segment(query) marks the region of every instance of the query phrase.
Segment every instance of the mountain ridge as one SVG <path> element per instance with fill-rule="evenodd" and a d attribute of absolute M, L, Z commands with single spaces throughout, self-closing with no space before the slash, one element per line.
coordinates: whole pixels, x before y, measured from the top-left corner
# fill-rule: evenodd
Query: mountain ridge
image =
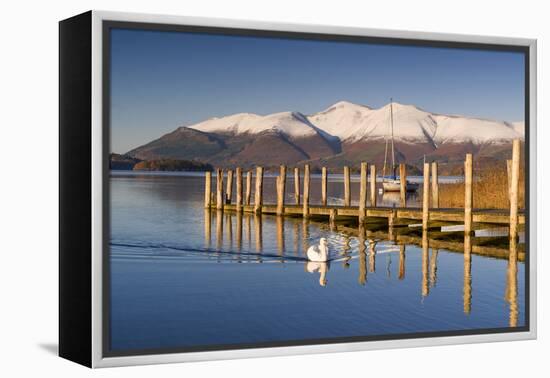
<path fill-rule="evenodd" d="M 308 115 L 295 111 L 280 112 L 266 115 L 250 113 L 238 113 L 210 119 L 191 125 L 183 126 L 148 143 L 131 150 L 126 155 L 142 159 L 156 159 L 169 158 L 195 160 L 221 166 L 240 165 L 244 167 L 259 164 L 269 165 L 311 162 L 317 164 L 352 164 L 368 157 L 371 162 L 381 161 L 379 144 L 384 144 L 390 133 L 390 117 L 393 117 L 394 138 L 399 159 L 418 161 L 419 157 L 434 155 L 451 162 L 466 151 L 495 151 L 495 156 L 502 157 L 501 146 L 509 144 L 514 139 L 524 139 L 524 122 L 510 122 L 428 112 L 416 106 L 394 102 L 376 108 L 344 101 L 340 101 L 319 112 Z M 442 155 L 446 150 L 450 155 Z"/>

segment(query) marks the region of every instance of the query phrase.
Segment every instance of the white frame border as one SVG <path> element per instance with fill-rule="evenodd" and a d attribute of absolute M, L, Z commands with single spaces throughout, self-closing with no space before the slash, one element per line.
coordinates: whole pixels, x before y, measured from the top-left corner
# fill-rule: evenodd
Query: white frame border
<path fill-rule="evenodd" d="M 276 23 L 223 19 L 102 11 L 92 11 L 92 262 L 92 367 L 107 367 L 244 358 L 337 352 L 360 351 L 380 349 L 504 341 L 536 339 L 537 331 L 536 317 L 537 309 L 536 271 L 537 249 L 537 194 L 536 107 L 537 43 L 535 39 L 514 38 L 374 29 L 303 24 Z M 159 354 L 117 357 L 103 357 L 102 348 L 102 268 L 103 264 L 102 209 L 102 157 L 103 151 L 102 116 L 102 25 L 103 20 L 151 23 L 278 31 L 350 35 L 389 38 L 400 38 L 457 42 L 512 45 L 529 47 L 530 63 L 530 107 L 529 111 L 530 119 L 530 181 L 529 228 L 530 256 L 530 332 L 525 332 L 470 335 L 458 336 L 343 343 L 215 351 Z"/>

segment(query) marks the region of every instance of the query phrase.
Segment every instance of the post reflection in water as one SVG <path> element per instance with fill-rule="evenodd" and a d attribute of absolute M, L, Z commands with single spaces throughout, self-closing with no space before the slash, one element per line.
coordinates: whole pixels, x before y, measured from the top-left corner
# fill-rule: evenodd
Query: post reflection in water
<path fill-rule="evenodd" d="M 255 214 L 254 217 L 255 236 L 256 248 L 256 252 L 260 255 L 263 249 L 262 232 L 262 222 L 261 215 Z"/>
<path fill-rule="evenodd" d="M 208 249 L 211 247 L 211 213 L 210 209 L 205 209 L 204 212 L 204 236 L 205 248 Z"/>
<path fill-rule="evenodd" d="M 342 259 L 342 266 L 347 269 L 351 266 L 349 262 L 351 258 L 350 253 L 351 248 L 350 241 L 351 241 L 349 236 L 345 235 L 344 238 L 344 245 L 341 253 Z"/>
<path fill-rule="evenodd" d="M 422 292 L 422 297 L 426 297 L 429 293 L 428 276 L 429 254 L 428 232 L 425 229 L 422 234 L 422 263 L 421 261 L 422 269 L 422 287 L 421 294 Z"/>
<path fill-rule="evenodd" d="M 437 280 L 437 265 L 438 249 L 432 249 L 432 251 L 430 259 L 430 288 L 432 288 L 436 286 Z"/>
<path fill-rule="evenodd" d="M 369 272 L 374 273 L 376 270 L 376 251 L 375 249 L 376 245 L 376 241 L 373 239 L 368 239 L 369 247 L 369 253 L 368 258 L 369 256 L 368 262 L 369 268 Z"/>
<path fill-rule="evenodd" d="M 296 256 L 298 255 L 299 251 L 299 225 L 297 221 L 293 222 L 293 226 L 294 242 L 294 252 Z"/>
<path fill-rule="evenodd" d="M 302 251 L 304 255 L 309 247 L 309 239 L 310 235 L 309 224 L 309 220 L 305 219 L 303 219 L 302 224 Z"/>
<path fill-rule="evenodd" d="M 277 244 L 277 249 L 280 256 L 284 256 L 283 255 L 285 251 L 285 242 L 284 225 L 285 225 L 283 216 L 277 216 L 276 219 Z"/>
<path fill-rule="evenodd" d="M 405 250 L 405 245 L 403 244 L 399 246 L 399 270 L 398 279 L 402 281 L 405 277 L 405 261 L 406 257 Z"/>
<path fill-rule="evenodd" d="M 518 269 L 517 242 L 513 237 L 510 241 L 510 246 L 508 263 L 507 270 L 506 291 L 505 295 L 505 299 L 509 305 L 509 323 L 510 327 L 516 327 L 518 319 L 518 283 L 517 281 Z"/>
<path fill-rule="evenodd" d="M 226 224 L 228 241 L 230 250 L 234 249 L 233 248 L 233 235 L 232 218 L 231 214 L 228 214 L 226 217 Z"/>
<path fill-rule="evenodd" d="M 223 211 L 219 210 L 216 213 L 216 248 L 218 251 L 222 249 L 223 243 Z"/>
<path fill-rule="evenodd" d="M 464 240 L 464 276 L 463 299 L 463 310 L 465 314 L 470 314 L 471 310 L 472 287 L 471 268 L 471 256 L 472 248 L 471 239 L 471 235 L 465 233 Z"/>
<path fill-rule="evenodd" d="M 251 250 L 252 239 L 251 230 L 251 216 L 250 214 L 246 214 L 246 231 L 248 243 L 248 250 Z"/>
<path fill-rule="evenodd" d="M 242 212 L 238 211 L 236 215 L 236 247 L 239 252 L 242 250 L 242 237 L 243 217 Z"/>
<path fill-rule="evenodd" d="M 359 274 L 358 281 L 360 285 L 365 285 L 367 280 L 367 264 L 366 257 L 365 234 L 365 229 L 363 225 L 360 225 L 358 231 L 359 233 L 358 238 L 359 246 L 358 244 L 359 262 Z"/>

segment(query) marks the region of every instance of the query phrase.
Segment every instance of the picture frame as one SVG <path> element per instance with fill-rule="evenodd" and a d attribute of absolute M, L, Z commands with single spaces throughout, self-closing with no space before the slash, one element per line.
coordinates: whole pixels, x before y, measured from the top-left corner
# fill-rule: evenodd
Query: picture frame
<path fill-rule="evenodd" d="M 133 365 L 335 352 L 532 339 L 536 338 L 536 278 L 537 270 L 536 219 L 537 215 L 536 106 L 536 40 L 527 39 L 341 27 L 317 25 L 305 25 L 102 11 L 90 11 L 60 22 L 59 81 L 60 172 L 59 297 L 59 356 L 89 367 L 109 367 Z M 142 30 L 175 33 L 201 33 L 242 37 L 268 38 L 340 43 L 372 44 L 386 46 L 419 46 L 429 48 L 516 52 L 524 57 L 524 133 L 525 209 L 520 215 L 524 218 L 523 303 L 522 314 L 524 325 L 512 328 L 486 327 L 444 331 L 419 330 L 407 333 L 343 336 L 294 339 L 274 339 L 266 341 L 235 341 L 222 344 L 181 347 L 143 346 L 113 351 L 111 346 L 113 326 L 110 309 L 113 304 L 111 288 L 114 273 L 110 268 L 112 202 L 110 176 L 111 133 L 113 120 L 112 85 L 113 76 L 112 33 L 113 29 Z M 212 207 L 211 196 L 206 195 L 205 200 Z M 344 175 L 344 181 L 349 180 L 349 169 Z"/>

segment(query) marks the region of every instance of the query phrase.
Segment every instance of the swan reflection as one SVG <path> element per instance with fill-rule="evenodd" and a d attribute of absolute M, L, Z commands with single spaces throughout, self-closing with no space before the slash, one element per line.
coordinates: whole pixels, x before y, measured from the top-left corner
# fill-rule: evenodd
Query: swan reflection
<path fill-rule="evenodd" d="M 327 285 L 327 280 L 326 276 L 329 268 L 329 263 L 327 262 L 316 262 L 308 261 L 305 266 L 305 270 L 309 273 L 314 273 L 318 272 L 319 274 L 319 285 L 323 287 Z"/>

